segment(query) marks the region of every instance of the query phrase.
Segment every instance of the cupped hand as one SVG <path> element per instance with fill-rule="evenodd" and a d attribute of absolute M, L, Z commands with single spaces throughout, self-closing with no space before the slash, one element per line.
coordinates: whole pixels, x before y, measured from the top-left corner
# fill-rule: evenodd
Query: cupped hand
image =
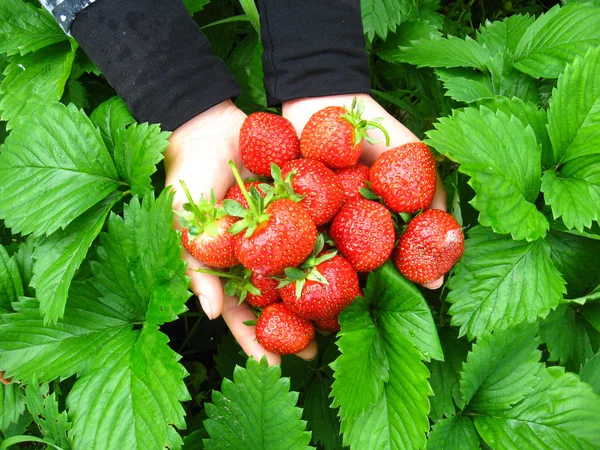
<path fill-rule="evenodd" d="M 178 128 L 170 137 L 170 145 L 165 152 L 166 184 L 175 190 L 174 209 L 181 210 L 183 204 L 187 201 L 179 180 L 183 180 L 196 201 L 203 195 L 208 199 L 212 188 L 217 199 L 222 199 L 235 181 L 228 163 L 231 159 L 243 176 L 251 175 L 243 169 L 239 152 L 239 131 L 246 115 L 228 100 L 213 107 Z M 184 250 L 182 256 L 187 262 L 187 274 L 191 279 L 191 289 L 198 296 L 203 310 L 209 318 L 213 319 L 221 315 L 246 354 L 254 357 L 259 361 L 265 354 L 270 364 L 280 363 L 280 356 L 267 351 L 256 341 L 255 327 L 246 325 L 243 322 L 257 319 L 246 302 L 238 306 L 238 299 L 224 294 L 221 281 L 215 276 L 199 273 L 195 269 L 206 267 Z M 308 348 L 297 355 L 310 360 L 316 355 L 316 345 L 313 341 Z M 179 228 L 177 217 L 174 226 Z"/>
<path fill-rule="evenodd" d="M 283 114 L 294 126 L 299 136 L 312 114 L 328 106 L 344 106 L 349 107 L 355 97 L 363 101 L 365 108 L 362 116 L 366 121 L 379 117 L 383 119 L 382 124 L 389 134 L 390 138 L 390 147 L 386 146 L 384 134 L 378 129 L 369 130 L 369 136 L 380 142 L 373 144 L 363 140 L 363 152 L 361 158 L 361 162 L 369 166 L 385 151 L 403 144 L 420 141 L 415 135 L 390 114 L 370 96 L 366 94 L 347 94 L 343 95 L 308 98 L 293 100 L 283 103 Z M 438 176 L 436 193 L 430 208 L 434 209 L 446 210 L 446 194 L 442 182 Z M 443 283 L 443 276 L 437 280 L 422 285 L 430 289 L 438 289 Z"/>

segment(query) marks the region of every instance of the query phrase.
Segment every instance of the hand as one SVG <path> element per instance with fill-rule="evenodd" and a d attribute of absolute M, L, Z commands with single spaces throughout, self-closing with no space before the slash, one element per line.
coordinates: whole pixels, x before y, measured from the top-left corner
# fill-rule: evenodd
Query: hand
<path fill-rule="evenodd" d="M 364 102 L 365 108 L 362 118 L 369 120 L 379 117 L 383 118 L 382 124 L 389 134 L 390 138 L 390 147 L 385 146 L 385 138 L 381 130 L 375 129 L 369 131 L 369 136 L 380 141 L 375 145 L 363 140 L 363 152 L 361 158 L 362 163 L 371 166 L 380 154 L 387 150 L 409 142 L 419 142 L 418 138 L 382 107 L 370 96 L 366 94 L 347 94 L 343 95 L 298 99 L 283 103 L 283 114 L 294 126 L 299 136 L 312 114 L 328 106 L 350 106 L 354 97 Z M 446 194 L 442 182 L 438 176 L 437 183 L 437 190 L 430 208 L 434 209 L 446 210 Z M 443 276 L 439 279 L 422 285 L 430 289 L 438 289 L 443 283 Z"/>
<path fill-rule="evenodd" d="M 178 128 L 170 137 L 170 144 L 165 153 L 166 185 L 171 187 L 176 191 L 173 206 L 175 210 L 181 210 L 186 200 L 180 181 L 184 180 L 190 191 L 196 200 L 203 195 L 208 199 L 213 188 L 217 199 L 222 199 L 235 181 L 228 163 L 231 159 L 235 163 L 242 176 L 251 175 L 243 167 L 239 153 L 239 131 L 246 115 L 228 100 L 213 107 Z M 182 257 L 187 261 L 187 274 L 191 279 L 191 289 L 198 296 L 203 310 L 210 319 L 222 316 L 238 342 L 247 355 L 254 356 L 258 361 L 265 354 L 270 364 L 280 363 L 279 355 L 265 351 L 256 340 L 255 327 L 245 325 L 243 321 L 256 320 L 255 316 L 247 304 L 243 303 L 238 306 L 238 299 L 224 294 L 221 282 L 216 276 L 198 273 L 194 270 L 205 267 L 184 249 Z M 316 354 L 316 345 L 313 340 L 309 347 L 297 355 L 306 359 L 312 359 Z M 177 217 L 174 226 L 179 229 Z"/>

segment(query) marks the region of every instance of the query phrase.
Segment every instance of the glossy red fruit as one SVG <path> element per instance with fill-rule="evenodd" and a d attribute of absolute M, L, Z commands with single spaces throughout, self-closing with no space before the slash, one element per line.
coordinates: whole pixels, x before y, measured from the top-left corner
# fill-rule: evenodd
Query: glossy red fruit
<path fill-rule="evenodd" d="M 249 292 L 247 294 L 245 300 L 251 305 L 257 307 L 264 307 L 274 303 L 280 300 L 280 295 L 277 288 L 279 281 L 273 278 L 255 273 L 250 276 L 250 283 L 260 291 L 261 295 L 255 295 Z"/>
<path fill-rule="evenodd" d="M 205 231 L 197 236 L 190 237 L 188 228 L 182 229 L 182 242 L 187 251 L 195 258 L 207 265 L 217 268 L 222 268 L 233 267 L 239 263 L 234 251 L 235 237 L 228 232 L 229 228 L 240 219 L 230 216 L 225 216 L 214 221 L 218 235 L 214 236 Z"/>
<path fill-rule="evenodd" d="M 229 199 L 237 201 L 245 208 L 249 207 L 248 203 L 242 192 L 240 187 L 236 184 L 229 189 L 225 195 L 225 199 Z M 250 192 L 252 187 L 255 187 L 258 191 L 264 197 L 263 193 L 258 186 L 263 183 L 256 181 L 250 182 L 244 182 L 244 185 L 248 192 Z"/>
<path fill-rule="evenodd" d="M 338 320 L 338 316 L 330 319 L 322 319 L 314 321 L 315 328 L 322 331 L 329 332 L 336 332 L 340 330 L 340 325 Z"/>
<path fill-rule="evenodd" d="M 330 235 L 335 242 L 337 247 L 342 254 L 351 264 L 357 272 L 364 272 L 371 271 L 382 265 L 390 256 L 393 249 L 395 238 L 395 233 L 393 221 L 390 213 L 382 204 L 363 198 L 359 198 L 348 202 L 343 206 L 332 222 L 330 228 Z"/>
<path fill-rule="evenodd" d="M 449 271 L 462 256 L 464 251 L 464 237 L 460 226 L 450 214 L 440 210 L 427 210 L 413 219 L 409 223 L 405 233 L 401 236 L 398 248 L 394 255 L 394 262 L 400 272 L 409 280 L 421 284 L 430 282 L 439 278 Z"/>
<path fill-rule="evenodd" d="M 235 253 L 240 262 L 249 269 L 261 275 L 272 276 L 282 273 L 285 268 L 298 266 L 312 252 L 317 236 L 316 228 L 310 216 L 304 207 L 288 199 L 284 199 L 275 201 L 267 206 L 265 212 L 269 217 L 267 221 L 258 224 L 256 229 L 250 237 L 246 237 L 244 232 L 238 234 L 235 243 Z"/>
<path fill-rule="evenodd" d="M 266 306 L 256 324 L 256 337 L 261 346 L 267 350 L 282 355 L 297 353 L 306 348 L 314 336 L 314 326 L 308 321 L 300 317 L 291 311 L 281 302 Z"/>
<path fill-rule="evenodd" d="M 366 181 L 367 183 L 369 180 L 369 167 L 362 164 L 357 164 L 347 168 L 336 170 L 336 176 L 342 187 L 344 194 L 344 202 L 358 198 L 363 198 L 359 190 L 367 187 Z"/>
<path fill-rule="evenodd" d="M 358 277 L 351 265 L 346 259 L 336 254 L 332 259 L 323 262 L 316 266 L 316 270 L 327 280 L 328 284 L 324 284 L 317 281 L 306 279 L 299 298 L 297 297 L 296 282 L 287 285 L 280 289 L 281 298 L 288 307 L 302 317 L 313 320 L 334 318 L 342 311 L 351 304 L 360 292 Z"/>
<path fill-rule="evenodd" d="M 245 120 L 240 130 L 239 147 L 243 164 L 252 172 L 258 175 L 271 176 L 271 162 L 280 165 L 287 161 L 299 158 L 300 154 L 298 137 L 292 124 L 286 119 L 281 116 L 264 112 L 257 112 L 249 115 Z"/>
<path fill-rule="evenodd" d="M 370 170 L 370 180 L 373 191 L 382 198 L 385 204 L 393 211 L 399 213 L 403 212 L 411 214 L 429 207 L 433 199 L 436 189 L 436 182 L 437 176 L 435 159 L 428 147 L 420 141 L 403 145 L 385 152 L 377 158 Z"/>
<path fill-rule="evenodd" d="M 318 161 L 310 159 L 300 159 L 286 162 L 281 168 L 283 178 L 285 179 L 290 172 L 294 172 L 291 184 L 295 193 L 306 197 L 298 203 L 304 206 L 312 218 L 316 226 L 320 226 L 326 224 L 333 218 L 340 208 L 344 199 L 342 188 L 334 172 L 329 169 L 322 163 Z"/>

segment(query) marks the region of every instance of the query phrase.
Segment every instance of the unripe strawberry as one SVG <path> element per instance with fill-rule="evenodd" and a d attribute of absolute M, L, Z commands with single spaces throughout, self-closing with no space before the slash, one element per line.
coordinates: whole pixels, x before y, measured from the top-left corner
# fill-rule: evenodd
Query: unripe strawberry
<path fill-rule="evenodd" d="M 420 141 L 403 145 L 385 152 L 379 156 L 370 169 L 370 182 L 374 193 L 381 197 L 388 208 L 395 212 L 412 214 L 418 211 L 429 207 L 433 199 L 436 189 L 436 182 L 437 176 L 435 159 L 428 147 Z"/>
<path fill-rule="evenodd" d="M 314 327 L 310 322 L 300 317 L 291 311 L 284 304 L 280 302 L 265 307 L 256 324 L 256 337 L 261 346 L 267 350 L 282 355 L 297 353 L 306 348 L 314 336 Z"/>
<path fill-rule="evenodd" d="M 450 214 L 440 210 L 427 210 L 413 219 L 409 223 L 405 233 L 401 236 L 398 248 L 394 255 L 394 262 L 398 269 L 408 280 L 421 284 L 427 283 L 435 280 L 447 273 L 462 256 L 464 251 L 464 237 L 460 226 Z"/>

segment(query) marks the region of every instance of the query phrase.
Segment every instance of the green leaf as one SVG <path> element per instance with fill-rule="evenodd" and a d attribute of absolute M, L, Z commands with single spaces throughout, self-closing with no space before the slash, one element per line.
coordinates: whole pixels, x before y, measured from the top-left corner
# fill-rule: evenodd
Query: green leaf
<path fill-rule="evenodd" d="M 260 41 L 261 31 L 259 13 L 256 5 L 255 0 L 239 0 L 241 6 L 244 12 L 248 18 L 253 27 L 256 32 Z"/>
<path fill-rule="evenodd" d="M 534 17 L 527 15 L 522 15 L 514 14 L 500 21 L 491 22 L 487 19 L 484 25 L 477 32 L 477 40 L 481 43 L 486 45 L 492 55 L 509 51 L 512 55 L 516 51 L 519 41 L 528 28 L 534 21 Z"/>
<path fill-rule="evenodd" d="M 165 189 L 155 201 L 152 192 L 147 193 L 141 203 L 136 196 L 124 208 L 123 218 L 114 214 L 110 216 L 108 223 L 108 232 L 100 234 L 101 246 L 96 248 L 98 261 L 92 263 L 92 271 L 95 277 L 93 283 L 107 301 L 114 305 L 123 317 L 133 322 L 146 321 L 153 324 L 162 324 L 176 319 L 178 315 L 186 310 L 185 303 L 191 294 L 187 291 L 188 281 L 184 274 L 186 264 L 180 257 L 181 248 L 179 235 L 173 228 L 172 196 L 169 189 Z"/>
<path fill-rule="evenodd" d="M 60 101 L 66 104 L 72 103 L 78 108 L 90 108 L 89 99 L 89 94 L 86 88 L 80 81 L 70 78 L 67 83 L 65 91 Z"/>
<path fill-rule="evenodd" d="M 404 47 L 398 50 L 395 55 L 395 60 L 408 63 L 422 67 L 452 68 L 455 67 L 470 67 L 485 70 L 487 61 L 491 58 L 489 50 L 468 36 L 464 40 L 453 36 L 448 36 L 448 38 L 435 38 L 424 40 L 414 41 L 410 47 Z"/>
<path fill-rule="evenodd" d="M 210 3 L 210 0 L 183 0 L 183 2 L 186 8 L 189 12 L 189 13 L 193 15 L 198 12 L 202 10 L 204 7 Z"/>
<path fill-rule="evenodd" d="M 330 380 L 319 375 L 313 377 L 313 380 L 307 388 L 303 406 L 304 415 L 312 432 L 312 436 L 313 442 L 320 444 L 325 448 L 329 450 L 342 450 L 342 438 L 340 434 L 340 424 L 337 415 L 338 411 L 330 406 L 331 401 L 329 398 L 331 391 Z"/>
<path fill-rule="evenodd" d="M 480 449 L 479 440 L 476 430 L 471 419 L 463 415 L 459 416 L 452 416 L 442 420 L 438 424 L 434 425 L 428 436 L 427 445 L 427 449 L 434 450 L 442 449 L 447 450 L 476 450 Z"/>
<path fill-rule="evenodd" d="M 563 71 L 566 65 L 574 60 L 576 56 L 583 56 L 591 48 L 600 45 L 600 27 L 597 26 L 600 21 L 600 10 L 590 5 L 578 5 L 574 4 L 563 7 L 556 6 L 540 17 L 525 32 L 516 49 L 514 67 L 536 78 L 557 78 Z"/>
<path fill-rule="evenodd" d="M 527 395 L 532 392 L 532 388 L 536 381 L 536 375 L 542 366 L 539 362 L 542 353 L 537 349 L 539 343 L 536 327 L 526 323 L 514 326 L 505 330 L 500 330 L 492 333 L 486 333 L 479 337 L 469 353 L 461 373 L 461 390 L 469 409 L 482 413 L 491 414 L 497 411 L 508 409 Z"/>
<path fill-rule="evenodd" d="M 150 177 L 156 170 L 156 166 L 163 158 L 162 152 L 167 148 L 169 133 L 161 131 L 159 125 L 151 125 L 145 124 L 133 124 L 129 126 L 121 133 L 117 133 L 114 152 L 114 158 L 117 169 L 121 178 L 130 184 L 132 194 L 142 196 L 145 192 L 153 189 Z"/>
<path fill-rule="evenodd" d="M 10 55 L 18 53 L 22 55 L 42 48 L 54 43 L 66 40 L 67 37 L 50 14 L 21 0 L 3 0 L 0 6 L 0 53 L 6 53 Z"/>
<path fill-rule="evenodd" d="M 540 95 L 536 80 L 525 74 L 514 69 L 511 54 L 507 53 L 499 53 L 489 60 L 487 66 L 490 72 L 494 91 L 496 94 L 510 98 L 517 97 L 526 102 L 538 103 L 540 99 Z"/>
<path fill-rule="evenodd" d="M 204 445 L 203 440 L 209 437 L 208 434 L 204 428 L 193 431 L 188 435 L 183 438 L 183 446 L 184 450 L 203 450 L 205 449 Z"/>
<path fill-rule="evenodd" d="M 33 277 L 30 282 L 38 294 L 37 298 L 40 302 L 40 310 L 46 323 L 57 321 L 63 315 L 70 285 L 76 270 L 84 259 L 92 243 L 100 232 L 105 222 L 107 216 L 114 204 L 122 198 L 122 193 L 114 192 L 77 218 L 63 230 L 59 230 L 38 242 L 34 254 Z"/>
<path fill-rule="evenodd" d="M 309 449 L 310 433 L 305 431 L 306 422 L 301 420 L 302 410 L 297 407 L 298 393 L 289 391 L 289 379 L 281 378 L 281 370 L 279 366 L 269 367 L 265 358 L 259 363 L 250 357 L 245 369 L 237 366 L 234 372 L 233 382 L 224 378 L 221 392 L 214 390 L 212 396 L 212 402 L 205 405 L 208 419 L 203 423 L 211 438 L 205 441 L 205 449 L 228 449 L 237 450 L 242 448 L 250 450 L 287 448 L 292 449 Z"/>
<path fill-rule="evenodd" d="M 113 97 L 100 104 L 92 113 L 90 118 L 94 125 L 100 129 L 100 133 L 105 144 L 112 156 L 116 145 L 115 141 L 124 131 L 127 126 L 135 122 L 135 121 L 124 101 L 119 97 Z"/>
<path fill-rule="evenodd" d="M 574 450 L 592 450 L 597 448 L 597 444 L 600 440 L 600 429 L 597 425 L 600 421 L 600 396 L 594 394 L 590 386 L 580 381 L 576 374 L 564 373 L 562 366 L 539 370 L 537 381 L 533 388 L 533 392 L 513 408 L 490 415 L 475 416 L 475 425 L 480 435 L 488 445 L 496 450 L 511 450 L 517 448 L 528 448 Z"/>
<path fill-rule="evenodd" d="M 35 297 L 35 290 L 30 285 L 31 279 L 33 275 L 33 264 L 34 238 L 30 236 L 27 240 L 21 243 L 15 256 L 21 279 L 24 290 L 24 296 Z"/>
<path fill-rule="evenodd" d="M 172 426 L 185 429 L 184 410 L 180 402 L 191 399 L 183 380 L 188 375 L 183 366 L 177 362 L 181 357 L 169 348 L 167 336 L 159 332 L 155 326 L 144 325 L 141 331 L 130 331 L 118 334 L 105 342 L 93 365 L 86 375 L 78 379 L 67 398 L 67 404 L 73 427 L 69 435 L 74 448 L 97 450 L 110 448 L 139 449 L 179 448 L 182 444 L 182 439 Z"/>
<path fill-rule="evenodd" d="M 0 215 L 13 232 L 41 236 L 65 227 L 77 217 L 104 198 L 119 186 L 118 175 L 110 156 L 97 131 L 83 112 L 72 105 L 66 106 L 55 102 L 28 117 L 24 123 L 9 134 L 0 152 L 0 194 L 3 199 L 0 205 Z"/>
<path fill-rule="evenodd" d="M 580 374 L 581 381 L 585 382 L 592 386 L 594 392 L 598 395 L 600 395 L 600 353 L 598 353 L 591 358 L 592 359 L 587 360 L 583 366 L 581 367 Z"/>
<path fill-rule="evenodd" d="M 383 40 L 387 39 L 388 31 L 395 32 L 397 26 L 402 22 L 403 16 L 407 15 L 412 8 L 418 8 L 414 0 L 361 0 L 361 5 L 363 29 L 368 40 L 372 41 L 375 35 L 379 36 Z"/>
<path fill-rule="evenodd" d="M 246 111 L 251 112 L 257 110 L 256 105 L 266 107 L 266 92 L 262 81 L 264 76 L 261 57 L 263 52 L 263 48 L 256 35 L 252 34 L 245 37 L 235 48 L 231 53 L 227 60 L 228 67 L 242 88 L 242 94 L 236 101 L 236 105 Z"/>
<path fill-rule="evenodd" d="M 388 35 L 386 41 L 381 43 L 375 50 L 378 56 L 387 61 L 393 62 L 399 47 L 411 46 L 411 41 L 421 40 L 425 40 L 433 38 L 439 38 L 442 36 L 435 24 L 429 22 L 421 19 L 415 19 L 402 23 L 401 27 L 397 28 L 395 33 Z"/>
<path fill-rule="evenodd" d="M 443 83 L 446 90 L 446 95 L 458 101 L 469 103 L 477 101 L 486 98 L 490 98 L 494 97 L 493 87 L 489 76 L 475 70 L 465 68 L 443 69 L 435 69 L 436 74 Z"/>
<path fill-rule="evenodd" d="M 0 88 L 0 111 L 2 120 L 7 121 L 7 129 L 12 129 L 24 120 L 24 118 L 40 108 L 48 102 L 60 100 L 70 73 L 75 53 L 68 43 L 60 43 L 31 54 L 23 56 L 14 56 L 10 58 L 10 63 L 4 73 L 5 77 Z"/>
<path fill-rule="evenodd" d="M 66 411 L 59 413 L 59 407 L 55 392 L 49 395 L 49 389 L 48 384 L 39 385 L 35 379 L 26 388 L 27 407 L 45 440 L 58 446 L 64 450 L 69 450 L 71 446 L 67 438 L 67 432 L 70 428 L 71 424 L 69 423 Z"/>
<path fill-rule="evenodd" d="M 440 361 L 432 360 L 428 365 L 431 373 L 430 382 L 434 395 L 430 398 L 431 406 L 431 410 L 429 415 L 434 422 L 440 421 L 444 416 L 449 417 L 457 412 L 455 405 L 460 408 L 464 407 L 464 403 L 460 389 L 460 373 L 463 362 L 466 361 L 467 354 L 470 348 L 469 342 L 465 339 L 459 339 L 457 330 L 453 328 L 450 329 L 442 328 L 439 332 L 444 355 L 444 361 Z"/>
<path fill-rule="evenodd" d="M 359 297 L 340 316 L 341 330 L 338 334 L 339 338 L 337 342 L 341 354 L 331 365 L 335 372 L 335 380 L 332 386 L 333 407 L 340 407 L 340 417 L 354 418 L 361 415 L 376 403 L 383 393 L 384 385 L 389 379 L 389 364 L 382 347 L 382 342 L 376 326 L 369 314 L 369 304 L 367 300 Z"/>
<path fill-rule="evenodd" d="M 12 311 L 11 304 L 17 301 L 19 297 L 23 295 L 23 285 L 18 267 L 16 258 L 14 256 L 10 258 L 4 246 L 0 245 L 0 312 Z"/>
<path fill-rule="evenodd" d="M 17 422 L 25 410 L 25 397 L 21 388 L 15 383 L 8 385 L 0 384 L 0 431 L 4 432 L 11 424 Z"/>
<path fill-rule="evenodd" d="M 480 109 L 468 108 L 462 111 L 455 111 L 451 118 L 441 118 L 435 129 L 427 133 L 430 144 L 447 157 L 461 164 L 458 170 L 472 177 L 469 183 L 474 188 L 476 195 L 470 203 L 480 212 L 479 221 L 482 225 L 490 226 L 498 233 L 510 233 L 516 239 L 534 240 L 544 236 L 549 225 L 547 220 L 534 203 L 539 194 L 541 152 L 534 133 L 530 126 L 526 128 L 518 118 L 506 115 L 501 111 L 494 112 L 482 106 Z"/>
<path fill-rule="evenodd" d="M 544 317 L 559 304 L 565 291 L 564 281 L 552 262 L 549 245 L 543 240 L 533 242 L 515 241 L 506 236 L 494 234 L 490 229 L 478 226 L 470 230 L 465 245 L 465 254 L 457 266 L 449 284 L 451 290 L 446 300 L 452 304 L 449 313 L 453 315 L 452 325 L 460 325 L 460 335 L 468 335 L 470 339 L 489 331 L 508 328 L 513 324 L 523 321 L 534 322 L 540 317 Z"/>

